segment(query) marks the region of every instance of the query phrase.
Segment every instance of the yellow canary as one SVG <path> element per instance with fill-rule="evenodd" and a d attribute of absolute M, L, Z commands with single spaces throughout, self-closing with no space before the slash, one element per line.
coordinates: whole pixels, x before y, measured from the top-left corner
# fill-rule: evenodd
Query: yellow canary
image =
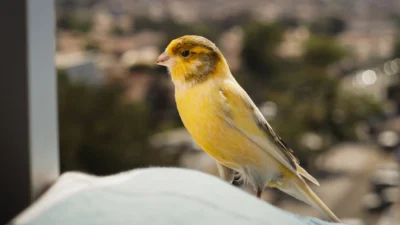
<path fill-rule="evenodd" d="M 167 67 L 175 87 L 175 98 L 178 110 L 185 127 L 200 147 L 216 160 L 221 178 L 231 182 L 235 173 L 239 173 L 241 178 L 245 182 L 253 187 L 259 198 L 265 186 L 275 187 L 292 196 L 311 205 L 327 216 L 333 221 L 339 221 L 332 211 L 326 206 L 308 186 L 304 178 L 318 185 L 317 180 L 307 173 L 299 164 L 292 151 L 274 131 L 248 95 L 237 82 L 232 75 L 224 57 L 214 43 L 201 36 L 188 35 L 172 40 L 164 52 L 158 58 L 156 63 Z"/>

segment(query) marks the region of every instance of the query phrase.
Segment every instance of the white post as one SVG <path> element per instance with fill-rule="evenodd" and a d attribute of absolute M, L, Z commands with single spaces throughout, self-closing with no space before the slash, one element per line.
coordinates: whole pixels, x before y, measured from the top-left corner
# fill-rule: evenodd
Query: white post
<path fill-rule="evenodd" d="M 0 40 L 1 57 L 0 76 L 0 176 L 1 182 L 0 197 L 3 207 L 0 216 L 0 224 L 6 223 L 25 208 L 45 190 L 59 175 L 58 131 L 57 124 L 57 104 L 56 79 L 54 62 L 55 40 L 55 21 L 54 2 L 50 0 L 19 0 L 15 1 L 0 1 L 0 26 L 4 28 Z"/>
<path fill-rule="evenodd" d="M 54 2 L 51 0 L 28 0 L 27 3 L 28 14 L 27 19 L 28 41 L 28 87 L 30 150 L 31 155 L 30 160 L 31 165 L 30 169 L 31 173 L 31 199 L 34 200 L 42 192 L 46 185 L 51 184 L 59 175 L 58 127 L 57 114 L 57 78 L 55 72 L 54 58 L 55 54 L 55 13 Z"/>

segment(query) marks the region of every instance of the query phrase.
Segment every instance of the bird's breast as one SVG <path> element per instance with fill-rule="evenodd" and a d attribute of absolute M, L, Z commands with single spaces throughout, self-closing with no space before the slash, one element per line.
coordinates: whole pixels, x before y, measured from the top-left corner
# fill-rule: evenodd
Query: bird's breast
<path fill-rule="evenodd" d="M 181 118 L 185 126 L 194 139 L 202 148 L 206 147 L 210 148 L 209 143 L 215 143 L 224 127 L 223 121 L 220 117 L 220 111 L 218 108 L 215 90 L 214 91 L 210 84 L 198 84 L 182 93 L 176 92 L 176 101 L 178 110 Z"/>
<path fill-rule="evenodd" d="M 236 168 L 243 164 L 254 164 L 261 158 L 256 155 L 256 151 L 251 150 L 254 146 L 235 130 L 230 127 L 226 121 L 225 115 L 221 103 L 221 96 L 218 88 L 210 84 L 205 83 L 198 84 L 191 88 L 182 92 L 176 91 L 176 102 L 180 116 L 186 128 L 199 146 L 219 162 L 231 168 Z"/>

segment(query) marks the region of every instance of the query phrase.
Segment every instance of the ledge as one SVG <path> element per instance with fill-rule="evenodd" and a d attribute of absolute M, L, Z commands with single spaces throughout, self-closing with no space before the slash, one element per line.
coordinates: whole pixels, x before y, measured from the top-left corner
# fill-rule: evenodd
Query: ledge
<path fill-rule="evenodd" d="M 310 224 L 327 225 L 332 224 L 315 218 L 299 216 L 282 210 L 262 201 L 251 195 L 213 176 L 192 170 L 173 168 L 151 168 L 147 169 L 138 169 L 110 176 L 100 177 L 74 172 L 65 173 L 58 180 L 41 198 L 13 220 L 11 224 L 36 224 L 40 225 L 87 224 L 99 225 L 112 224 L 146 224 L 152 225 L 171 224 L 175 225 L 220 224 L 238 225 L 247 224 L 253 225 L 264 224 L 295 225 Z"/>

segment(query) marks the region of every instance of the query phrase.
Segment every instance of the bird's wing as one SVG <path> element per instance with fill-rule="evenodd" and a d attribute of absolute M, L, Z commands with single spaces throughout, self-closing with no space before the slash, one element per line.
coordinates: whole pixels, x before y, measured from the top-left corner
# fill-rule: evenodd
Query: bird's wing
<path fill-rule="evenodd" d="M 270 125 L 265 119 L 259 110 L 247 94 L 235 80 L 226 80 L 219 85 L 222 108 L 223 108 L 227 122 L 234 128 L 257 146 L 275 159 L 281 164 L 296 175 L 301 175 L 317 185 L 319 185 L 317 180 L 307 173 L 304 169 L 299 166 L 299 162 L 292 151 L 274 131 Z"/>

